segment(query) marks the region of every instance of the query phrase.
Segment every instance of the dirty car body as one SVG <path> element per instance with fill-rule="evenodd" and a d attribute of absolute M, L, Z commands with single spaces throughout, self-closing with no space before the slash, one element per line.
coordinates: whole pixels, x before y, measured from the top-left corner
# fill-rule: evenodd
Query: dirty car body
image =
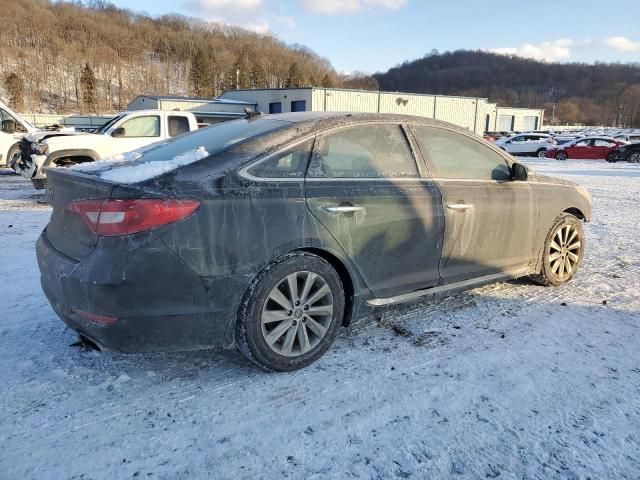
<path fill-rule="evenodd" d="M 299 368 L 314 360 L 308 350 L 329 348 L 321 341 L 336 321 L 343 325 L 371 313 L 374 308 L 541 272 L 544 243 L 559 215 L 590 219 L 590 195 L 569 182 L 530 173 L 507 154 L 451 124 L 413 117 L 392 115 L 296 113 L 239 120 L 203 129 L 150 149 L 132 163 L 95 163 L 92 169 L 51 169 L 47 197 L 53 208 L 52 218 L 36 244 L 43 288 L 56 313 L 78 334 L 103 348 L 127 352 L 238 346 L 262 367 L 278 370 Z M 174 169 L 152 168 L 194 149 L 206 153 L 202 158 Z M 279 347 L 266 353 L 251 338 L 251 314 L 262 320 L 263 340 Z M 299 305 L 315 289 L 315 297 L 329 291 L 319 305 Z M 118 222 L 132 212 L 132 223 L 119 230 Z M 284 317 L 275 329 L 269 326 L 276 314 Z M 308 320 L 312 330 L 301 330 L 298 321 Z M 138 175 L 151 167 L 151 179 Z M 154 209 L 148 224 L 145 207 Z"/>

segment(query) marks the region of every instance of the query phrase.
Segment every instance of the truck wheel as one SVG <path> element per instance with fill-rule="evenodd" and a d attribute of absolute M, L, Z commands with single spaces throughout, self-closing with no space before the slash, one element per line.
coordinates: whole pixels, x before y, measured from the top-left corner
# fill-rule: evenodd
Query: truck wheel
<path fill-rule="evenodd" d="M 5 166 L 7 167 L 11 167 L 12 161 L 14 157 L 20 153 L 20 149 L 18 144 L 16 144 L 11 147 L 8 152 L 7 156 L 5 160 Z"/>
<path fill-rule="evenodd" d="M 342 324 L 345 302 L 344 290 L 340 277 L 330 264 L 318 256 L 305 252 L 297 252 L 285 256 L 275 261 L 258 274 L 241 302 L 236 323 L 236 339 L 238 347 L 246 357 L 267 371 L 291 371 L 305 367 L 320 358 L 330 347 L 337 335 Z"/>
<path fill-rule="evenodd" d="M 45 179 L 31 179 L 34 188 L 38 190 L 42 190 L 46 189 L 47 185 L 47 180 Z"/>
<path fill-rule="evenodd" d="M 564 213 L 557 218 L 546 239 L 542 254 L 542 267 L 540 273 L 531 277 L 536 282 L 545 286 L 558 286 L 568 282 L 574 277 L 583 259 L 585 242 L 582 224 L 578 218 L 568 213 Z"/>

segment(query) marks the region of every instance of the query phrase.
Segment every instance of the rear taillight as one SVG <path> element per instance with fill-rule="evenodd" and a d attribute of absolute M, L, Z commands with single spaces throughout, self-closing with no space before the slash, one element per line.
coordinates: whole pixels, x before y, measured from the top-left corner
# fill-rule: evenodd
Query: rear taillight
<path fill-rule="evenodd" d="M 192 200 L 156 199 L 116 199 L 114 200 L 88 200 L 74 201 L 68 205 L 67 211 L 80 215 L 83 221 L 92 232 L 102 236 L 116 236 L 132 234 L 166 225 L 187 218 L 200 206 L 200 202 Z"/>

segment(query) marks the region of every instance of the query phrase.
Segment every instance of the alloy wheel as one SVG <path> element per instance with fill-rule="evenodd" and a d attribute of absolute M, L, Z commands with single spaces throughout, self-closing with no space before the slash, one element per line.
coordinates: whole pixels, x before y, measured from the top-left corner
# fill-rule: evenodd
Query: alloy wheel
<path fill-rule="evenodd" d="M 549 245 L 549 262 L 552 274 L 563 280 L 572 275 L 579 261 L 582 245 L 579 231 L 572 225 L 565 224 L 558 229 Z"/>
<path fill-rule="evenodd" d="M 558 152 L 556 156 L 556 159 L 562 161 L 566 160 L 567 158 L 567 156 L 565 152 Z"/>
<path fill-rule="evenodd" d="M 629 158 L 629 162 L 634 163 L 640 163 L 640 153 L 632 153 Z"/>
<path fill-rule="evenodd" d="M 537 153 L 538 158 L 546 158 L 546 150 L 542 150 L 538 151 L 538 155 Z"/>
<path fill-rule="evenodd" d="M 333 296 L 326 280 L 316 273 L 305 271 L 289 274 L 273 287 L 264 304 L 261 316 L 261 327 L 263 338 L 272 351 L 280 355 L 288 357 L 294 357 L 306 354 L 318 345 L 327 333 L 333 319 Z"/>

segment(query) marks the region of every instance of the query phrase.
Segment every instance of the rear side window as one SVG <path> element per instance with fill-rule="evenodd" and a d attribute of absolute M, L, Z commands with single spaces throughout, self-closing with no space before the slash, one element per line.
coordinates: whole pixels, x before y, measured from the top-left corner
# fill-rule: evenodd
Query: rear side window
<path fill-rule="evenodd" d="M 502 180 L 511 180 L 509 168 L 505 160 L 497 153 L 492 150 L 481 141 L 477 141 L 452 131 L 420 125 L 413 125 L 412 129 L 415 135 L 421 151 L 435 170 L 435 177 L 449 179 Z"/>
<path fill-rule="evenodd" d="M 308 177 L 331 178 L 388 178 L 419 177 L 419 172 L 406 138 L 399 124 L 369 124 L 347 128 L 319 137 L 316 141 L 308 173 Z"/>
<path fill-rule="evenodd" d="M 616 145 L 612 142 L 607 140 L 601 139 L 596 139 L 594 142 L 594 146 L 597 147 L 605 147 L 610 148 Z"/>
<path fill-rule="evenodd" d="M 187 117 L 183 116 L 168 116 L 168 129 L 170 137 L 174 137 L 190 131 L 189 126 L 189 121 Z"/>
<path fill-rule="evenodd" d="M 271 157 L 255 165 L 248 170 L 248 174 L 262 178 L 303 178 L 307 167 L 313 141 L 310 140 L 290 148 Z"/>
<path fill-rule="evenodd" d="M 160 137 L 160 116 L 142 116 L 133 118 L 124 122 L 121 126 L 124 130 L 123 137 Z"/>

